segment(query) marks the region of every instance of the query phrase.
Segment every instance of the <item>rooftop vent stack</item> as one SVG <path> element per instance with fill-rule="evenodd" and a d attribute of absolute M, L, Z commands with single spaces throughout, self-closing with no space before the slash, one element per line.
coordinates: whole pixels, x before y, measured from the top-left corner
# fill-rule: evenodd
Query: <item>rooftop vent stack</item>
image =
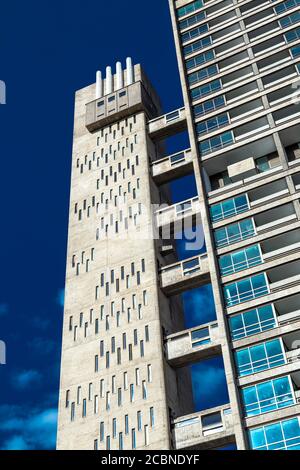
<path fill-rule="evenodd" d="M 108 94 L 112 93 L 113 89 L 113 83 L 112 70 L 110 66 L 106 67 L 106 93 L 104 94 Z"/>
<path fill-rule="evenodd" d="M 116 65 L 116 89 L 118 90 L 122 88 L 123 88 L 123 75 L 122 66 L 121 62 L 117 62 Z"/>
<path fill-rule="evenodd" d="M 127 78 L 127 85 L 129 85 L 133 84 L 134 80 L 133 71 L 133 67 L 132 60 L 129 56 L 126 60 L 126 64 Z"/>
<path fill-rule="evenodd" d="M 102 98 L 102 73 L 99 71 L 97 71 L 96 76 L 96 99 Z"/>

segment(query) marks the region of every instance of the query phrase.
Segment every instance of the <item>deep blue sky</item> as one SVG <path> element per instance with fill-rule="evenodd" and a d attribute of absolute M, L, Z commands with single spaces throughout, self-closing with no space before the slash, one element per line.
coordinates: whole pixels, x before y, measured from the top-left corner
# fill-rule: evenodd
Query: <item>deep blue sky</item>
<path fill-rule="evenodd" d="M 166 111 L 182 106 L 182 99 L 167 0 L 152 0 L 150 4 L 139 0 L 106 2 L 97 0 L 74 1 L 54 0 L 28 0 L 24 2 L 13 0 L 1 4 L 1 30 L 0 35 L 1 79 L 7 84 L 7 105 L 0 107 L 1 140 L 0 145 L 2 167 L 0 191 L 2 221 L 0 315 L 0 338 L 7 342 L 7 366 L 0 366 L 1 387 L 0 404 L 0 448 L 34 449 L 53 448 L 55 436 L 62 318 L 62 296 L 64 285 L 71 155 L 74 95 L 75 90 L 92 83 L 97 69 L 104 70 L 107 65 L 114 65 L 117 60 L 125 61 L 126 56 L 132 56 L 135 63 L 141 63 L 158 91 Z M 190 185 L 182 183 L 176 186 L 180 193 L 179 200 L 189 196 Z"/>

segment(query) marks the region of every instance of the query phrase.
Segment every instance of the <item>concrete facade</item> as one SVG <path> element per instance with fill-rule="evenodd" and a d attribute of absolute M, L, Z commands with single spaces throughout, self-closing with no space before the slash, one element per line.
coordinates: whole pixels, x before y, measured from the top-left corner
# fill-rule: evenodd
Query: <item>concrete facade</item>
<path fill-rule="evenodd" d="M 299 435 L 298 381 L 299 335 L 299 274 L 298 270 L 299 250 L 299 185 L 300 171 L 299 148 L 299 102 L 295 93 L 300 84 L 299 47 L 299 2 L 269 1 L 213 1 L 169 0 L 181 81 L 198 191 L 201 216 L 205 234 L 210 275 L 217 312 L 219 338 L 223 337 L 222 352 L 227 379 L 234 437 L 238 449 L 272 448 L 267 440 L 266 428 L 289 426 L 288 418 L 293 418 Z M 290 401 L 285 406 L 278 403 L 278 398 L 272 397 L 273 408 L 256 402 L 256 412 L 249 412 L 249 385 L 253 397 L 261 384 L 268 386 L 274 378 L 290 380 Z M 251 353 L 267 346 L 274 340 L 279 342 L 283 359 L 277 364 L 271 360 L 256 370 Z M 295 443 L 289 443 L 284 439 L 276 445 L 282 449 L 297 448 Z M 243 370 L 242 353 L 249 358 L 249 371 Z M 268 310 L 272 320 L 268 325 L 261 315 Z M 247 325 L 250 315 L 257 315 L 258 320 Z M 257 250 L 257 256 L 247 257 L 251 250 Z M 187 340 L 183 355 L 188 353 Z M 264 444 L 258 445 L 258 435 Z"/>

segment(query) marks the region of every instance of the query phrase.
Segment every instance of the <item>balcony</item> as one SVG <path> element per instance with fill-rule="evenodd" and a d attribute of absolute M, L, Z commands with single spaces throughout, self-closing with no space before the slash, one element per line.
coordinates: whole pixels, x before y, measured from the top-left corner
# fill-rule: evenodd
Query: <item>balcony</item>
<path fill-rule="evenodd" d="M 300 294 L 297 294 L 274 302 L 274 308 L 276 313 L 278 325 L 281 326 L 288 325 L 288 324 L 300 321 Z"/>
<path fill-rule="evenodd" d="M 258 140 L 245 145 L 241 148 L 233 149 L 215 157 L 214 159 L 210 159 L 203 162 L 203 167 L 211 184 L 206 186 L 210 197 L 220 194 L 224 192 L 228 193 L 230 190 L 262 178 L 266 178 L 271 172 L 276 172 L 282 169 L 274 140 L 272 136 L 268 136 L 263 139 Z"/>
<path fill-rule="evenodd" d="M 208 283 L 210 279 L 210 275 L 207 254 L 203 254 L 168 266 L 162 267 L 160 273 L 160 285 L 162 290 L 168 295 L 176 295 L 186 290 L 201 286 Z"/>
<path fill-rule="evenodd" d="M 161 140 L 169 137 L 173 135 L 181 132 L 187 129 L 187 125 L 185 108 L 182 108 L 164 115 L 154 119 L 148 122 L 149 135 L 152 139 L 157 140 Z"/>
<path fill-rule="evenodd" d="M 196 198 L 189 199 L 173 205 L 164 207 L 155 212 L 157 227 L 161 228 L 166 235 L 168 230 L 170 234 L 174 231 L 174 225 L 178 226 L 181 230 L 184 223 L 186 228 L 189 224 L 192 225 L 197 219 L 197 223 L 201 223 L 200 207 L 200 203 L 198 197 L 194 197 Z"/>
<path fill-rule="evenodd" d="M 290 203 L 275 208 L 258 214 L 254 216 L 254 221 L 257 235 L 263 234 L 268 232 L 281 226 L 287 226 L 290 224 L 292 224 L 298 220 L 295 211 L 295 209 L 292 203 Z"/>
<path fill-rule="evenodd" d="M 204 325 L 184 331 L 179 332 L 168 336 L 165 341 L 165 348 L 167 360 L 172 367 L 180 367 L 220 354 L 221 350 L 221 344 L 220 342 L 218 325 L 215 321 L 214 322 Z"/>
<path fill-rule="evenodd" d="M 170 180 L 185 176 L 193 171 L 193 164 L 192 153 L 190 149 L 183 151 L 163 158 L 155 161 L 151 163 L 152 172 L 152 176 L 154 180 L 157 184 L 164 184 L 170 181 Z"/>
<path fill-rule="evenodd" d="M 288 255 L 295 253 L 300 252 L 300 229 L 287 232 L 280 235 L 260 243 L 262 254 L 263 263 L 269 262 Z"/>
<path fill-rule="evenodd" d="M 282 180 L 278 180 L 273 182 L 257 188 L 250 192 L 249 193 L 250 207 L 253 208 L 262 205 L 289 194 L 289 190 L 286 182 L 283 178 Z"/>
<path fill-rule="evenodd" d="M 173 440 L 175 449 L 191 449 L 200 450 L 211 449 L 223 446 L 227 444 L 235 441 L 234 436 L 234 432 L 233 419 L 230 407 L 230 405 L 223 405 L 223 406 L 185 416 L 184 416 L 173 421 Z"/>
<path fill-rule="evenodd" d="M 300 261 L 297 260 L 268 270 L 267 274 L 269 281 L 270 293 L 272 294 L 278 291 L 285 290 L 292 288 L 300 284 Z"/>

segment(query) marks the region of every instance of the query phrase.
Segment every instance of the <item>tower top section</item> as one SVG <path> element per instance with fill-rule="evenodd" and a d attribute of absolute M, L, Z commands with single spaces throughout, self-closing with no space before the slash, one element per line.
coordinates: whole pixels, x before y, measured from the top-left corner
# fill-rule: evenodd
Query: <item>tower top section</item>
<path fill-rule="evenodd" d="M 138 112 L 144 111 L 149 119 L 155 118 L 161 114 L 161 105 L 157 94 L 142 69 L 140 65 L 134 65 L 132 60 L 129 56 L 126 60 L 126 67 L 124 70 L 120 61 L 116 62 L 115 73 L 113 73 L 111 65 L 106 67 L 105 75 L 100 71 L 96 71 L 95 98 L 93 101 L 86 104 L 86 127 L 91 132 Z"/>

